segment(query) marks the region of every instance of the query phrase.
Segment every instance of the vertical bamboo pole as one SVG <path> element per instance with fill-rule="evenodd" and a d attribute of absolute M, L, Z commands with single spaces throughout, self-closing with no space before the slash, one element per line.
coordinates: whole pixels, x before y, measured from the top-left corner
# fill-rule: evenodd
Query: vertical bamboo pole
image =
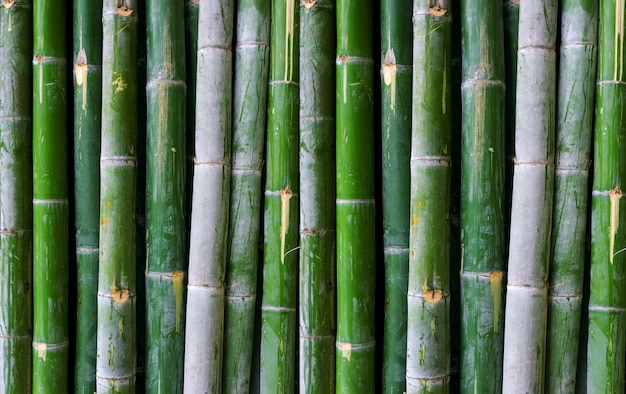
<path fill-rule="evenodd" d="M 267 159 L 265 193 L 262 322 L 260 377 L 261 391 L 293 392 L 295 387 L 296 356 L 298 265 L 299 206 L 298 141 L 299 89 L 298 85 L 299 43 L 299 0 L 276 0 L 271 2 L 271 30 L 266 157 Z"/>
<path fill-rule="evenodd" d="M 463 392 L 497 393 L 501 391 L 504 323 L 504 303 L 503 272 L 505 268 L 504 209 L 503 203 L 504 189 L 505 78 L 502 2 L 498 0 L 461 1 L 461 21 L 463 33 L 463 73 L 462 93 L 463 107 L 461 201 L 462 250 L 461 285 L 461 386 Z"/>
<path fill-rule="evenodd" d="M 337 292 L 336 377 L 336 393 L 355 392 L 363 393 L 374 392 L 375 372 L 375 274 L 376 270 L 375 241 L 374 161 L 373 88 L 374 71 L 372 25 L 373 4 L 371 0 L 356 2 L 338 0 L 337 5 L 336 109 L 336 170 Z"/>
<path fill-rule="evenodd" d="M 412 51 L 412 0 L 387 0 L 381 2 L 381 35 L 380 40 L 382 60 L 381 76 L 382 160 L 382 203 L 385 279 L 385 309 L 383 343 L 383 393 L 403 393 L 406 385 L 406 345 L 408 266 L 409 256 L 410 162 Z"/>
<path fill-rule="evenodd" d="M 195 155 L 190 239 L 188 297 L 185 342 L 185 358 L 184 389 L 185 393 L 222 392 L 222 370 L 225 292 L 225 270 L 227 251 L 231 164 L 232 68 L 232 51 L 234 4 L 233 0 L 221 0 L 202 3 L 199 9 L 196 90 Z"/>
<path fill-rule="evenodd" d="M 622 144 L 626 137 L 626 74 L 624 70 L 624 54 L 626 47 L 624 40 L 624 22 L 626 18 L 626 9 L 624 0 L 602 0 L 599 9 L 598 52 L 598 65 L 596 83 L 596 117 L 595 122 L 593 183 L 591 199 L 591 264 L 587 356 L 587 393 L 625 393 L 626 328 L 626 277 L 625 272 L 626 254 L 623 250 L 626 246 L 625 232 L 620 226 L 626 219 L 626 208 L 622 190 L 626 181 L 626 156 L 623 151 Z"/>
<path fill-rule="evenodd" d="M 251 388 L 253 344 L 258 342 L 253 334 L 260 327 L 255 323 L 260 316 L 256 309 L 260 299 L 257 295 L 258 263 L 260 256 L 259 245 L 262 198 L 262 175 L 265 129 L 266 125 L 269 59 L 270 3 L 247 0 L 237 2 L 237 23 L 233 96 L 233 136 L 229 230 L 229 252 L 226 274 L 226 291 L 223 376 L 224 392 L 247 393 Z"/>
<path fill-rule="evenodd" d="M 503 387 L 503 392 L 543 392 L 546 341 L 548 266 L 550 254 L 553 195 L 556 69 L 557 0 L 537 1 L 528 0 L 520 3 L 516 99 L 515 155 L 511 217 L 511 224 L 505 320 Z"/>
<path fill-rule="evenodd" d="M 136 303 L 137 298 L 136 275 L 136 232 L 135 213 L 137 166 L 137 28 L 138 14 L 135 1 L 127 0 L 105 0 L 103 6 L 102 130 L 100 165 L 101 176 L 100 189 L 100 251 L 98 293 L 98 316 L 96 384 L 97 393 L 131 392 L 135 391 L 137 358 L 136 351 Z"/>
<path fill-rule="evenodd" d="M 33 211 L 32 202 L 33 195 L 32 168 L 32 45 L 32 1 L 4 1 L 0 10 L 0 144 L 2 148 L 0 156 L 0 249 L 0 337 L 0 392 L 14 394 L 31 393 L 32 351 L 32 319 L 31 315 L 32 301 L 31 279 L 32 273 Z"/>
<path fill-rule="evenodd" d="M 66 101 L 67 95 L 65 17 L 66 1 L 37 0 L 33 2 L 34 55 L 33 62 L 33 256 L 33 393 L 64 393 L 68 391 L 68 354 L 69 350 L 68 329 L 68 266 L 69 260 L 67 178 L 67 134 Z"/>
<path fill-rule="evenodd" d="M 451 108 L 450 76 L 451 40 L 451 11 L 449 2 L 437 1 L 414 0 L 413 17 L 413 87 L 411 157 L 410 247 L 408 297 L 407 346 L 407 393 L 448 392 L 450 383 L 450 334 L 449 227 Z"/>
<path fill-rule="evenodd" d="M 74 66 L 74 178 L 77 285 L 76 342 L 74 376 L 74 393 L 95 392 L 95 386 L 97 318 L 97 287 L 99 250 L 98 244 L 99 230 L 99 218 L 100 188 L 99 170 L 102 84 L 101 77 L 102 53 L 102 1 L 84 0 L 74 0 L 74 43 L 73 52 L 75 61 Z"/>
<path fill-rule="evenodd" d="M 334 95 L 335 67 L 334 63 L 335 41 L 331 35 L 335 30 L 335 1 L 304 1 L 300 8 L 300 148 L 300 176 L 301 180 L 300 215 L 300 241 L 299 258 L 300 262 L 299 325 L 299 393 L 331 393 L 335 386 L 335 211 L 335 104 Z"/>

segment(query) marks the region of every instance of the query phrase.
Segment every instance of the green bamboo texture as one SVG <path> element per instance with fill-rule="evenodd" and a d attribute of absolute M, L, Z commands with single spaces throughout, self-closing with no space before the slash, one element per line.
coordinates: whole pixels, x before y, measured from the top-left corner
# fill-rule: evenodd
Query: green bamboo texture
<path fill-rule="evenodd" d="M 372 0 L 354 2 L 339 0 L 337 4 L 336 112 L 336 192 L 337 296 L 336 373 L 336 393 L 373 393 L 375 380 L 375 267 L 376 263 L 375 246 L 374 151 L 373 94 L 374 74 L 372 20 L 374 11 Z"/>
<path fill-rule="evenodd" d="M 299 393 L 331 393 L 335 387 L 335 213 L 335 88 L 335 66 L 334 62 L 335 48 L 335 1 L 304 1 L 300 6 L 300 143 L 299 164 L 301 181 L 300 186 L 299 313 Z"/>
<path fill-rule="evenodd" d="M 266 167 L 264 231 L 263 290 L 261 320 L 260 381 L 260 392 L 291 392 L 295 391 L 296 369 L 296 358 L 298 267 L 299 215 L 299 178 L 298 173 L 299 143 L 298 121 L 299 117 L 299 0 L 276 0 L 271 3 L 271 28 L 268 105 L 266 144 Z"/>
<path fill-rule="evenodd" d="M 450 77 L 451 39 L 451 11 L 447 2 L 414 1 L 413 16 L 413 47 L 412 128 L 410 165 L 411 177 L 410 210 L 410 245 L 408 295 L 406 393 L 447 393 L 450 385 L 450 325 L 449 223 L 451 107 Z"/>
<path fill-rule="evenodd" d="M 270 7 L 269 1 L 242 0 L 237 2 L 235 61 L 233 95 L 233 129 L 231 185 L 228 256 L 226 274 L 226 294 L 223 374 L 223 391 L 230 393 L 249 393 L 251 381 L 253 346 L 255 327 L 255 311 L 258 300 L 257 291 L 260 228 L 262 195 L 262 175 L 265 129 L 266 125 L 269 59 Z"/>
<path fill-rule="evenodd" d="M 74 207 L 75 223 L 77 279 L 76 340 L 74 378 L 74 393 L 94 393 L 96 385 L 97 286 L 99 253 L 98 241 L 99 233 L 99 210 L 100 196 L 99 191 L 101 106 L 102 24 L 102 1 L 84 0 L 74 0 L 73 5 L 74 12 L 73 27 L 74 36 L 73 41 L 74 71 L 73 77 L 74 111 L 74 191 L 75 203 Z"/>
<path fill-rule="evenodd" d="M 32 359 L 33 393 L 59 393 L 68 391 L 68 358 L 69 354 L 68 327 L 68 265 L 69 259 L 67 179 L 67 136 L 66 101 L 67 97 L 65 17 L 65 1 L 38 0 L 33 2 L 33 27 L 34 31 L 33 64 L 33 266 L 33 338 Z"/>
<path fill-rule="evenodd" d="M 0 9 L 0 221 L 0 316 L 0 392 L 14 394 L 31 393 L 32 294 L 31 289 L 33 233 L 32 201 L 33 195 L 32 170 L 32 92 L 32 1 L 5 2 Z"/>
<path fill-rule="evenodd" d="M 408 265 L 409 257 L 410 161 L 412 63 L 412 0 L 386 0 L 381 2 L 380 26 L 381 64 L 382 174 L 382 204 L 385 280 L 385 295 L 382 376 L 383 393 L 401 394 L 405 391 L 406 381 L 406 344 Z"/>
<path fill-rule="evenodd" d="M 515 150 L 515 120 L 517 65 L 518 33 L 519 17 L 519 0 L 505 0 L 503 5 L 504 29 L 504 44 L 505 78 L 506 89 L 505 96 L 505 187 L 505 198 L 504 202 L 505 220 L 505 240 L 509 240 L 510 228 L 511 200 L 512 196 L 513 173 Z M 505 253 L 508 257 L 508 243 L 505 243 Z"/>
<path fill-rule="evenodd" d="M 188 295 L 191 302 L 187 304 L 187 322 L 185 340 L 185 357 L 184 390 L 189 393 L 212 392 L 222 392 L 222 372 L 225 290 L 225 270 L 227 254 L 228 224 L 230 192 L 231 157 L 232 81 L 232 53 L 234 0 L 221 0 L 205 3 L 199 8 L 196 94 L 195 155 L 189 257 L 189 274 Z"/>
<path fill-rule="evenodd" d="M 585 241 L 587 225 L 588 175 L 593 124 L 598 16 L 597 1 L 566 0 L 561 2 L 559 78 L 557 100 L 557 116 L 553 219 L 552 224 L 553 237 L 552 254 L 549 270 L 547 347 L 546 352 L 546 393 L 571 393 L 575 391 L 578 356 L 585 256 Z"/>
<path fill-rule="evenodd" d="M 462 106 L 461 209 L 462 258 L 461 277 L 461 392 L 500 393 L 502 389 L 502 361 L 504 324 L 504 274 L 505 264 L 504 245 L 504 178 L 505 150 L 504 146 L 505 128 L 505 67 L 503 53 L 504 47 L 502 2 L 498 0 L 462 0 L 461 5 L 461 20 L 463 40 Z"/>
<path fill-rule="evenodd" d="M 511 214 L 511 225 L 505 319 L 503 378 L 503 392 L 528 392 L 543 393 L 544 387 L 547 311 L 548 268 L 551 245 L 551 225 L 553 201 L 556 73 L 556 40 L 558 13 L 556 0 L 544 1 L 529 1 L 520 3 L 516 100 L 515 157 Z"/>
<path fill-rule="evenodd" d="M 100 191 L 100 250 L 98 292 L 98 314 L 96 388 L 98 393 L 134 393 L 136 384 L 136 332 L 136 232 L 135 213 L 137 166 L 137 30 L 138 12 L 131 1 L 105 0 L 103 5 L 102 128 L 100 167 L 101 172 Z"/>
<path fill-rule="evenodd" d="M 621 189 L 626 182 L 626 157 L 621 148 L 621 143 L 626 137 L 626 79 L 623 56 L 626 46 L 623 39 L 624 23 L 626 15 L 624 0 L 602 0 L 599 7 L 598 62 L 596 89 L 596 110 L 594 148 L 593 189 L 591 199 L 591 273 L 589 311 L 587 374 L 587 393 L 623 393 L 625 384 L 626 316 L 625 248 L 626 240 L 619 226 L 626 218 L 626 210 Z"/>
<path fill-rule="evenodd" d="M 147 109 L 146 188 L 146 303 L 145 316 L 146 326 L 145 337 L 146 348 L 145 393 L 181 392 L 183 385 L 184 335 L 185 324 L 183 285 L 186 269 L 185 179 L 185 158 L 186 90 L 184 4 L 182 0 L 147 0 L 146 5 L 147 56 L 147 80 L 146 89 Z"/>

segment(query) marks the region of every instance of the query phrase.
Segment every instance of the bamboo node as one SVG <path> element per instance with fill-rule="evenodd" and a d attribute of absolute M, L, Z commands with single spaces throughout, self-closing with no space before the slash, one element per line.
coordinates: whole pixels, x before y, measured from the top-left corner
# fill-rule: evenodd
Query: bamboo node
<path fill-rule="evenodd" d="M 442 299 L 443 297 L 443 293 L 441 290 L 431 289 L 426 289 L 428 290 L 424 291 L 423 296 L 424 300 L 429 303 L 436 303 Z"/>
<path fill-rule="evenodd" d="M 340 345 L 342 354 L 342 358 L 345 358 L 350 363 L 352 346 L 349 342 L 342 342 Z"/>
<path fill-rule="evenodd" d="M 14 5 L 15 1 L 16 0 L 3 0 L 2 3 L 6 10 L 10 8 Z"/>
<path fill-rule="evenodd" d="M 47 344 L 43 342 L 37 342 L 36 347 L 37 347 L 38 357 L 42 359 L 45 363 L 46 360 L 47 350 Z"/>
<path fill-rule="evenodd" d="M 122 303 L 129 299 L 129 294 L 128 290 L 117 289 L 114 285 L 112 288 L 112 300 L 117 303 Z"/>
<path fill-rule="evenodd" d="M 311 8 L 316 4 L 316 0 L 304 0 L 303 3 L 303 4 L 306 9 L 310 9 Z"/>

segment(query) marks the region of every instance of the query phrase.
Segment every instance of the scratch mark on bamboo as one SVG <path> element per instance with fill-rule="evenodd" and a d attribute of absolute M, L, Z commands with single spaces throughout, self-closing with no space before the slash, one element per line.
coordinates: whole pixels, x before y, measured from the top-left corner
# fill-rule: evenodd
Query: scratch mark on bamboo
<path fill-rule="evenodd" d="M 176 271 L 172 273 L 172 279 L 173 291 L 175 299 L 176 332 L 179 332 L 180 326 L 180 318 L 182 309 L 183 295 L 183 287 L 184 271 Z"/>
<path fill-rule="evenodd" d="M 118 320 L 118 332 L 120 336 L 123 336 L 123 317 Z"/>
<path fill-rule="evenodd" d="M 281 263 L 285 264 L 284 263 L 285 253 L 285 243 L 286 237 L 289 227 L 289 217 L 290 201 L 293 195 L 288 185 L 285 189 L 281 190 L 281 223 L 280 230 L 281 252 Z"/>
<path fill-rule="evenodd" d="M 45 363 L 46 362 L 47 350 L 47 344 L 43 342 L 39 342 L 36 344 L 38 355 L 38 357 L 42 359 Z"/>
<path fill-rule="evenodd" d="M 490 286 L 491 292 L 493 299 L 493 311 L 494 329 L 494 333 L 498 331 L 499 316 L 499 312 L 501 305 L 502 280 L 503 276 L 503 271 L 492 271 L 490 274 Z"/>
<path fill-rule="evenodd" d="M 426 359 L 426 348 L 424 343 L 423 342 L 420 346 L 420 356 L 419 354 L 420 366 L 422 367 L 422 371 L 426 369 L 425 357 Z"/>
<path fill-rule="evenodd" d="M 5 9 L 5 12 L 8 16 L 8 24 L 7 31 L 10 32 L 12 31 L 12 13 L 9 13 L 9 9 L 14 5 L 15 1 L 16 0 L 3 0 L 3 5 Z"/>
<path fill-rule="evenodd" d="M 615 5 L 615 21 L 614 44 L 614 73 L 613 80 L 617 82 L 622 80 L 623 76 L 623 54 L 624 47 L 623 43 L 624 33 L 624 14 L 625 4 L 624 0 L 616 0 Z"/>
<path fill-rule="evenodd" d="M 286 25 L 285 34 L 285 60 L 284 81 L 292 81 L 293 76 L 294 36 L 295 14 L 295 2 L 292 0 L 287 0 L 286 4 L 285 27 Z"/>
<path fill-rule="evenodd" d="M 614 246 L 615 236 L 617 233 L 619 226 L 619 201 L 622 197 L 622 193 L 618 186 L 610 191 L 610 214 L 609 237 L 610 259 L 610 263 L 613 264 L 613 260 L 616 253 L 614 255 Z"/>
<path fill-rule="evenodd" d="M 42 104 L 43 98 L 43 67 L 39 67 L 38 83 L 39 97 L 39 104 Z M 35 55 L 35 60 L 39 62 L 43 62 L 45 58 L 43 55 L 37 55 L 36 57 Z"/>
<path fill-rule="evenodd" d="M 390 109 L 395 112 L 395 99 L 397 67 L 396 62 L 395 54 L 393 48 L 390 48 L 386 53 L 383 66 L 382 65 L 383 70 L 384 84 L 391 87 L 390 98 Z"/>
<path fill-rule="evenodd" d="M 81 48 L 78 53 L 76 62 L 75 67 L 75 72 L 76 82 L 78 86 L 82 86 L 82 107 L 83 111 L 86 111 L 87 91 L 88 68 L 87 61 L 86 53 L 84 49 L 85 48 Z"/>
<path fill-rule="evenodd" d="M 344 358 L 349 362 L 350 362 L 351 356 L 352 347 L 350 343 L 348 342 L 342 342 L 340 345 L 342 354 L 342 358 Z"/>
<path fill-rule="evenodd" d="M 115 78 L 112 82 L 112 85 L 115 86 L 115 93 L 119 93 L 123 91 L 127 88 L 128 84 L 124 81 L 122 75 L 119 73 L 114 73 Z"/>

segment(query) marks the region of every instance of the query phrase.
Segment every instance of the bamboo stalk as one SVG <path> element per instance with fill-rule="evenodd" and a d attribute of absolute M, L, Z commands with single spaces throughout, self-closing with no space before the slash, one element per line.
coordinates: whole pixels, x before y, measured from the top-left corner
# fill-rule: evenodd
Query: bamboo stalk
<path fill-rule="evenodd" d="M 265 193 L 263 283 L 260 364 L 260 391 L 294 392 L 295 387 L 296 354 L 298 268 L 299 210 L 298 142 L 299 90 L 298 86 L 299 42 L 299 1 L 295 0 L 272 1 L 271 15 L 269 85 L 266 154 L 267 159 Z"/>
<path fill-rule="evenodd" d="M 336 372 L 336 392 L 374 392 L 375 372 L 375 300 L 375 219 L 373 143 L 374 137 L 373 114 L 373 41 L 371 26 L 373 7 L 373 1 L 354 2 L 339 0 L 337 4 L 336 112 L 336 171 L 337 297 Z"/>
<path fill-rule="evenodd" d="M 299 165 L 301 182 L 300 213 L 300 238 L 299 261 L 300 265 L 299 306 L 299 393 L 331 393 L 335 387 L 335 242 L 335 102 L 334 97 L 335 67 L 334 62 L 335 42 L 330 35 L 335 31 L 335 1 L 321 1 L 302 2 L 300 9 L 300 142 L 300 161 Z"/>
<path fill-rule="evenodd" d="M 237 1 L 237 22 L 233 98 L 233 128 L 231 189 L 228 256 L 226 274 L 226 292 L 223 372 L 224 392 L 235 393 L 247 393 L 251 389 L 252 359 L 254 338 L 256 307 L 259 300 L 257 296 L 258 262 L 260 257 L 259 244 L 262 196 L 262 174 L 265 128 L 266 124 L 269 59 L 270 2 Z"/>
<path fill-rule="evenodd" d="M 463 33 L 463 72 L 462 95 L 463 107 L 461 202 L 462 249 L 461 288 L 461 391 L 466 392 L 499 393 L 502 389 L 502 358 L 504 326 L 504 296 L 503 281 L 505 265 L 504 212 L 502 201 L 504 194 L 505 75 L 502 6 L 501 0 L 461 1 L 461 21 Z"/>
<path fill-rule="evenodd" d="M 185 360 L 184 391 L 189 393 L 206 392 L 220 392 L 222 388 L 222 374 L 225 286 L 225 270 L 227 251 L 231 161 L 232 61 L 232 50 L 234 2 L 229 0 L 205 3 L 199 9 L 198 32 L 195 159 L 190 242 L 188 298 L 194 301 L 187 304 L 187 324 L 185 340 Z"/>
<path fill-rule="evenodd" d="M 597 26 L 598 25 L 597 2 L 591 1 L 581 2 L 577 0 L 561 2 L 561 34 L 558 88 L 555 171 L 552 260 L 549 267 L 548 314 L 548 327 L 546 357 L 546 393 L 570 393 L 575 391 L 578 356 L 585 255 L 585 240 L 587 227 L 588 173 L 590 157 L 596 66 Z"/>
<path fill-rule="evenodd" d="M 184 335 L 185 324 L 183 284 L 186 270 L 185 177 L 185 99 L 186 93 L 184 10 L 184 1 L 165 1 L 148 0 L 146 4 L 147 60 L 147 158 L 146 197 L 146 308 L 145 312 L 146 330 L 145 334 L 146 352 L 145 392 L 181 392 L 183 385 Z"/>
<path fill-rule="evenodd" d="M 551 238 L 551 226 L 553 195 L 556 63 L 555 48 L 558 16 L 557 1 L 528 1 L 520 4 L 517 78 L 515 146 L 516 155 L 513 186 L 507 293 L 506 300 L 503 377 L 503 392 L 543 392 L 547 317 L 547 285 Z"/>
<path fill-rule="evenodd" d="M 83 1 L 75 0 L 73 28 L 74 33 L 73 52 L 75 61 L 74 66 L 74 183 L 77 282 L 76 339 L 74 378 L 74 393 L 95 392 L 96 383 L 97 287 L 99 250 L 98 244 L 99 230 L 99 220 L 100 186 L 99 171 L 101 112 L 102 19 L 102 1 Z"/>
<path fill-rule="evenodd" d="M 0 145 L 2 149 L 0 160 L 0 246 L 1 253 L 0 264 L 0 392 L 18 394 L 31 392 L 32 294 L 31 288 L 33 241 L 33 213 L 32 200 L 33 196 L 32 167 L 32 62 L 32 1 L 5 1 L 0 9 Z"/>
<path fill-rule="evenodd" d="M 381 85 L 382 153 L 382 205 L 385 278 L 385 309 L 383 343 L 383 367 L 382 384 L 384 393 L 403 393 L 406 385 L 406 347 L 408 264 L 409 259 L 410 159 L 412 52 L 412 22 L 411 18 L 412 0 L 386 0 L 381 3 Z"/>
<path fill-rule="evenodd" d="M 188 261 L 189 242 L 191 219 L 191 205 L 192 201 L 195 142 L 196 81 L 197 63 L 198 27 L 199 0 L 185 0 L 184 8 L 185 16 L 185 58 L 186 80 L 186 124 L 185 139 L 186 171 L 185 182 L 186 186 L 185 207 L 186 239 L 187 245 L 186 250 L 186 261 Z"/>
<path fill-rule="evenodd" d="M 411 172 L 410 250 L 409 267 L 407 341 L 407 393 L 436 392 L 448 392 L 450 383 L 450 314 L 449 245 L 450 153 L 451 118 L 450 113 L 450 93 L 451 11 L 447 2 L 439 1 L 414 1 L 413 16 L 413 103 L 412 107 Z"/>
<path fill-rule="evenodd" d="M 626 316 L 626 286 L 623 270 L 626 254 L 622 253 L 626 245 L 625 233 L 619 229 L 619 223 L 624 223 L 626 211 L 622 197 L 622 189 L 626 179 L 626 158 L 619 146 L 626 136 L 626 112 L 624 108 L 626 101 L 626 90 L 623 55 L 626 48 L 623 37 L 626 8 L 623 0 L 608 1 L 602 0 L 599 9 L 598 52 L 598 64 L 596 84 L 596 110 L 594 146 L 593 188 L 591 198 L 591 266 L 587 355 L 587 392 L 623 393 L 625 384 Z"/>
<path fill-rule="evenodd" d="M 33 393 L 68 392 L 68 354 L 69 350 L 68 331 L 68 230 L 66 92 L 65 2 L 40 0 L 33 2 L 34 56 L 33 63 L 33 340 L 32 357 Z"/>
<path fill-rule="evenodd" d="M 135 212 L 137 168 L 137 27 L 138 13 L 134 2 L 106 0 L 103 5 L 102 130 L 100 165 L 101 174 L 100 231 L 100 253 L 98 291 L 98 316 L 96 386 L 98 393 L 124 392 L 135 392 L 137 357 L 136 350 L 136 306 L 137 298 L 136 275 L 136 233 Z"/>

